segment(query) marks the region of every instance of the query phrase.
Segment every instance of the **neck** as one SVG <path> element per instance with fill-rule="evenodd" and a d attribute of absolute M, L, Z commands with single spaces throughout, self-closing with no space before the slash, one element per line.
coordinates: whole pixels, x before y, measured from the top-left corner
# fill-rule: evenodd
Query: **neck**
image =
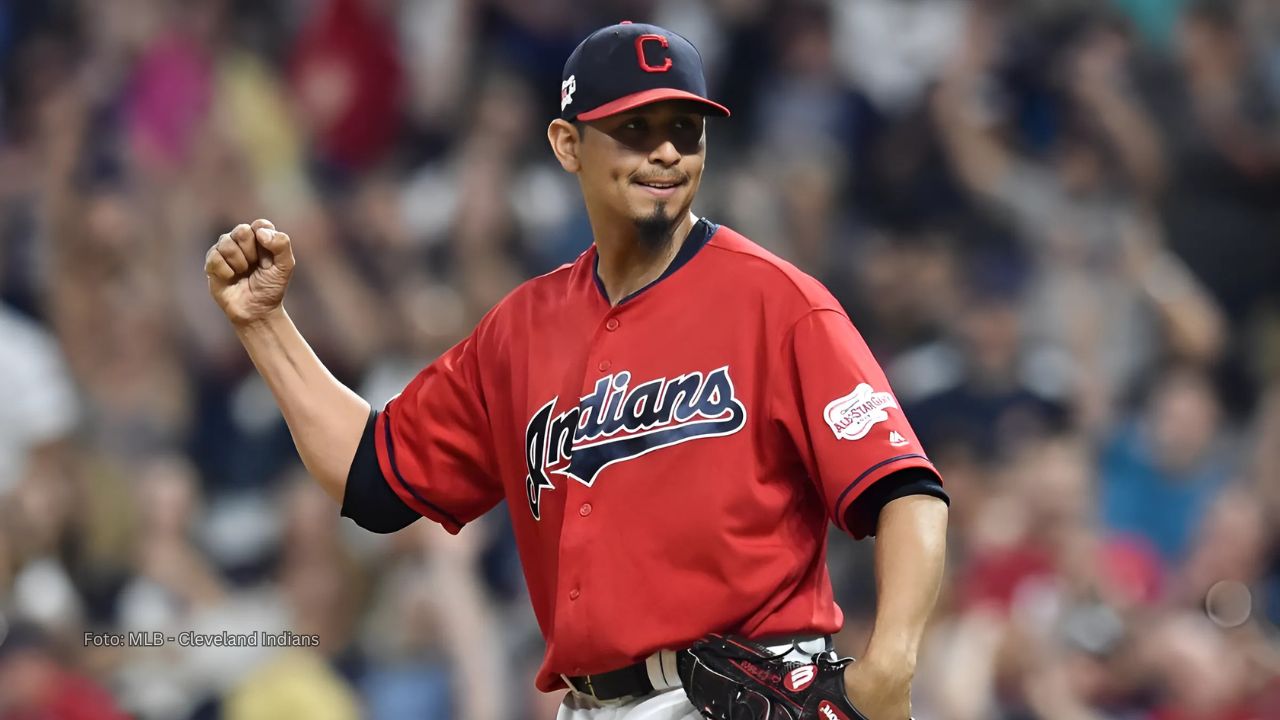
<path fill-rule="evenodd" d="M 637 228 L 630 224 L 611 223 L 607 226 L 592 219 L 591 224 L 599 258 L 598 275 L 611 305 L 617 305 L 619 301 L 644 287 L 658 278 L 671 265 L 697 219 L 691 211 L 686 211 L 681 219 L 672 226 L 667 237 L 655 244 L 651 239 L 642 239 Z"/>

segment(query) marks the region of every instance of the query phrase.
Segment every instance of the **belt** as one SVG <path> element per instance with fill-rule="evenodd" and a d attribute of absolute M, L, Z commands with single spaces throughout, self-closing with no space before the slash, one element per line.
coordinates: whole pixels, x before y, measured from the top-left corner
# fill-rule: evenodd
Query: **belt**
<path fill-rule="evenodd" d="M 676 659 L 678 652 L 666 650 L 656 653 L 643 660 L 615 670 L 593 675 L 572 676 L 560 675 L 572 691 L 603 701 L 643 696 L 656 691 L 680 687 L 681 682 L 676 669 Z M 777 652 L 799 650 L 808 654 L 833 650 L 831 638 L 826 635 L 793 635 L 759 638 L 752 640 Z M 803 644 L 807 644 L 810 648 L 799 648 Z"/>

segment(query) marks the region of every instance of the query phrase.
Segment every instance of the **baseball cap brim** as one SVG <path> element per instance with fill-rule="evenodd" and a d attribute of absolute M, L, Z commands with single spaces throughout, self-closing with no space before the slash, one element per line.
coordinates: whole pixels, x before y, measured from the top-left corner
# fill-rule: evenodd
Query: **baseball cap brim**
<path fill-rule="evenodd" d="M 727 118 L 731 113 L 726 107 L 708 99 L 687 91 L 671 88 L 657 88 L 634 93 L 617 99 L 577 115 L 578 120 L 587 121 L 596 120 L 660 101 L 677 100 L 686 100 L 702 104 L 710 114 Z"/>

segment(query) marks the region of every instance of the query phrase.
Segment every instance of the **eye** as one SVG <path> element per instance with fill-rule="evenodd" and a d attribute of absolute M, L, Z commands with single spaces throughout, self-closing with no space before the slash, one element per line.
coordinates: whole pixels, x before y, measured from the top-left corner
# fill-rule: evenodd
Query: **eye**
<path fill-rule="evenodd" d="M 671 127 L 673 135 L 678 138 L 683 142 L 695 142 L 701 137 L 702 129 L 702 125 L 699 118 L 689 117 L 681 117 L 673 119 Z"/>
<path fill-rule="evenodd" d="M 702 128 L 702 122 L 700 117 L 694 116 L 686 116 L 684 117 L 679 117 L 674 120 L 673 127 L 677 130 L 684 132 L 700 132 Z"/>

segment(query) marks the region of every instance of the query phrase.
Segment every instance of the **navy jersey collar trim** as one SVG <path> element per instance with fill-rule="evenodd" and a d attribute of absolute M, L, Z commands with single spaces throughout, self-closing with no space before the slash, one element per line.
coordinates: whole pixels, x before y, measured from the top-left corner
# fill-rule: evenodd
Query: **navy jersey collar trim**
<path fill-rule="evenodd" d="M 706 245 L 718 230 L 720 226 L 704 218 L 699 218 L 692 227 L 680 249 L 670 264 L 660 276 L 645 286 L 626 296 L 618 302 L 618 306 L 625 304 L 669 277 L 686 264 Z M 597 250 L 593 261 L 592 278 L 601 297 L 608 303 L 610 298 L 598 274 L 599 255 Z"/>

